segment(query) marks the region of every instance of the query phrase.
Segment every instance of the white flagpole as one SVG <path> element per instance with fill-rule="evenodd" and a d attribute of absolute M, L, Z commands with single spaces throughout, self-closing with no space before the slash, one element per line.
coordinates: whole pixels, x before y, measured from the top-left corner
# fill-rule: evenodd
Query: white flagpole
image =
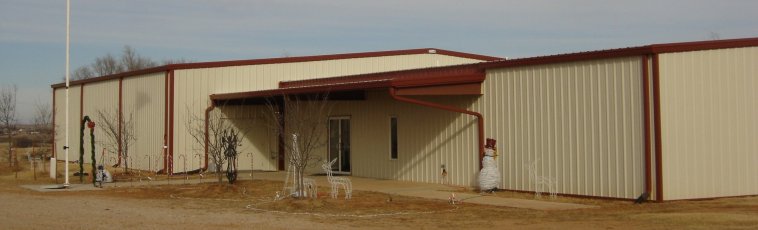
<path fill-rule="evenodd" d="M 70 75 L 69 67 L 70 45 L 70 0 L 67 0 L 66 11 L 66 64 L 65 70 L 66 80 L 66 94 L 65 133 L 65 140 L 66 142 L 64 147 L 65 157 L 65 161 L 64 165 L 65 169 L 65 179 L 64 188 L 69 186 L 69 149 L 69 112 L 69 73 Z"/>

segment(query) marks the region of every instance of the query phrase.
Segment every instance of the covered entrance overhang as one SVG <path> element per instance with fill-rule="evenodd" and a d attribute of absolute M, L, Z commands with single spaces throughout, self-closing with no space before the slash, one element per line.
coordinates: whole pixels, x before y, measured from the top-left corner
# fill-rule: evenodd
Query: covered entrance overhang
<path fill-rule="evenodd" d="M 281 102 L 285 96 L 306 97 L 310 95 L 327 95 L 327 100 L 365 100 L 367 91 L 379 91 L 386 90 L 394 100 L 453 112 L 468 114 L 477 118 L 478 138 L 478 152 L 480 165 L 484 152 L 484 120 L 482 115 L 477 112 L 442 104 L 419 100 L 407 96 L 462 95 L 482 95 L 482 86 L 486 73 L 475 65 L 458 66 L 388 72 L 306 80 L 279 82 L 279 88 L 266 90 L 217 94 L 210 95 L 212 104 L 206 111 L 206 116 L 215 106 L 240 105 L 253 105 L 276 104 Z M 283 138 L 279 137 L 279 159 L 278 166 L 279 170 L 284 170 Z"/>

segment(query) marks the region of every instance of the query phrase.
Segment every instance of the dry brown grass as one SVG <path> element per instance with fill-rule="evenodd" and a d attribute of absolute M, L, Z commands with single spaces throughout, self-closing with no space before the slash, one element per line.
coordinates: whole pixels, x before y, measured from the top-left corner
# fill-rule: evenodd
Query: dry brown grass
<path fill-rule="evenodd" d="M 328 188 L 320 187 L 320 197 L 316 199 L 297 199 L 289 198 L 271 203 L 277 191 L 281 191 L 282 181 L 242 180 L 233 185 L 213 183 L 183 184 L 180 176 L 175 176 L 171 185 L 164 182 L 140 187 L 132 187 L 125 182 L 122 187 L 91 191 L 38 193 L 33 196 L 70 197 L 83 197 L 102 200 L 121 199 L 139 201 L 148 206 L 158 201 L 172 203 L 171 209 L 182 209 L 206 212 L 243 214 L 252 216 L 263 212 L 272 213 L 285 221 L 289 218 L 306 218 L 310 221 L 322 223 L 336 223 L 351 227 L 447 229 L 496 228 L 544 228 L 577 229 L 599 228 L 608 229 L 668 229 L 672 228 L 703 229 L 758 229 L 758 197 L 729 198 L 698 201 L 678 201 L 637 205 L 629 201 L 618 201 L 560 197 L 554 201 L 588 204 L 599 206 L 599 208 L 562 211 L 540 211 L 463 203 L 455 206 L 443 201 L 391 195 L 373 192 L 355 191 L 351 200 L 328 198 Z M 25 168 L 19 173 L 18 180 L 0 161 L 0 193 L 30 194 L 16 185 L 31 184 L 56 183 L 45 174 L 33 181 L 31 172 Z M 532 194 L 509 192 L 497 192 L 493 196 L 527 199 L 535 199 Z M 126 178 L 137 179 L 141 174 L 135 173 Z M 473 192 L 463 189 L 450 188 L 456 192 Z M 78 183 L 78 178 L 72 176 L 71 183 Z M 22 160 L 20 165 L 28 168 L 28 163 Z M 71 170 L 78 170 L 78 166 L 72 163 Z M 394 214 L 398 215 L 374 216 L 378 214 Z M 121 169 L 110 169 L 115 173 Z M 63 164 L 58 162 L 59 170 Z"/>
<path fill-rule="evenodd" d="M 573 229 L 600 228 L 635 229 L 658 229 L 681 228 L 710 229 L 728 228 L 733 229 L 758 229 L 758 197 L 729 198 L 700 201 L 679 201 L 660 203 L 633 204 L 629 201 L 615 201 L 560 197 L 557 201 L 598 205 L 601 208 L 560 211 L 541 211 L 470 204 L 465 203 L 455 206 L 450 205 L 445 201 L 390 195 L 373 192 L 355 191 L 351 200 L 329 198 L 325 192 L 321 192 L 322 197 L 315 199 L 294 199 L 290 198 L 275 202 L 270 202 L 277 192 L 281 190 L 282 182 L 260 180 L 245 181 L 233 185 L 212 183 L 185 185 L 181 184 L 118 188 L 84 192 L 78 195 L 91 195 L 144 200 L 177 200 L 181 201 L 177 208 L 250 213 L 271 212 L 284 217 L 304 216 L 313 221 L 324 223 L 335 221 L 357 227 L 364 226 L 382 227 L 459 228 L 488 228 L 502 226 Z M 496 196 L 533 199 L 533 195 L 529 194 L 506 192 L 497 192 Z M 260 210 L 246 209 L 248 205 Z M 319 191 L 329 191 L 322 187 Z M 391 214 L 386 216 L 373 216 L 378 215 Z"/>

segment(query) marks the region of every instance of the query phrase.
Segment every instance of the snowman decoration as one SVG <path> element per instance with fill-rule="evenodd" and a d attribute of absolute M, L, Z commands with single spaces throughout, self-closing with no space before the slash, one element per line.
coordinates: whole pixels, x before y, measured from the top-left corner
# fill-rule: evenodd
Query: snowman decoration
<path fill-rule="evenodd" d="M 496 160 L 497 154 L 495 144 L 496 140 L 488 138 L 486 139 L 485 152 L 484 156 L 482 160 L 482 168 L 479 174 L 479 181 L 480 191 L 485 192 L 493 192 L 498 189 L 501 179 L 501 175 L 498 169 L 496 164 Z"/>

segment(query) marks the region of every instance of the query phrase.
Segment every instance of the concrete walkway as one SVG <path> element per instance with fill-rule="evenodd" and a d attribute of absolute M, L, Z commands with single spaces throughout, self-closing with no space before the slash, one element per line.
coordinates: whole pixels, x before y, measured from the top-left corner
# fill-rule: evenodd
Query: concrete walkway
<path fill-rule="evenodd" d="M 457 188 L 439 184 L 434 184 L 410 182 L 358 177 L 350 177 L 354 190 L 369 191 L 414 197 L 443 200 L 447 201 L 452 193 L 450 190 Z M 588 208 L 596 208 L 597 206 L 569 203 L 510 198 L 505 198 L 488 195 L 484 195 L 464 193 L 456 193 L 456 198 L 464 203 L 468 203 L 530 209 L 539 210 L 566 210 Z M 255 172 L 254 179 L 274 180 L 283 181 L 286 176 L 286 172 Z M 308 176 L 306 177 L 314 179 L 319 186 L 329 186 L 326 176 Z"/>
<path fill-rule="evenodd" d="M 354 190 L 379 192 L 388 194 L 443 200 L 447 201 L 452 194 L 451 190 L 458 188 L 438 184 L 434 184 L 410 182 L 357 177 L 350 177 Z M 565 210 L 589 208 L 596 208 L 596 206 L 568 203 L 523 199 L 498 197 L 489 195 L 485 195 L 465 193 L 456 193 L 456 198 L 464 203 L 468 203 L 528 209 L 549 211 L 550 210 Z M 186 183 L 191 184 L 211 182 L 215 182 L 216 178 L 197 179 L 193 179 L 186 181 L 180 176 L 175 176 L 170 182 L 165 180 L 148 182 L 147 181 L 135 182 L 128 182 L 108 183 L 103 185 L 106 187 L 125 187 L 155 185 L 178 184 Z M 69 189 L 49 189 L 57 185 L 22 185 L 21 187 L 40 192 L 69 191 L 95 190 L 99 189 L 90 184 L 72 184 Z M 261 180 L 284 181 L 287 174 L 286 172 L 255 172 L 252 178 Z M 306 176 L 315 180 L 318 186 L 329 186 L 326 176 Z M 240 172 L 240 180 L 245 180 L 250 179 L 249 172 Z"/>

